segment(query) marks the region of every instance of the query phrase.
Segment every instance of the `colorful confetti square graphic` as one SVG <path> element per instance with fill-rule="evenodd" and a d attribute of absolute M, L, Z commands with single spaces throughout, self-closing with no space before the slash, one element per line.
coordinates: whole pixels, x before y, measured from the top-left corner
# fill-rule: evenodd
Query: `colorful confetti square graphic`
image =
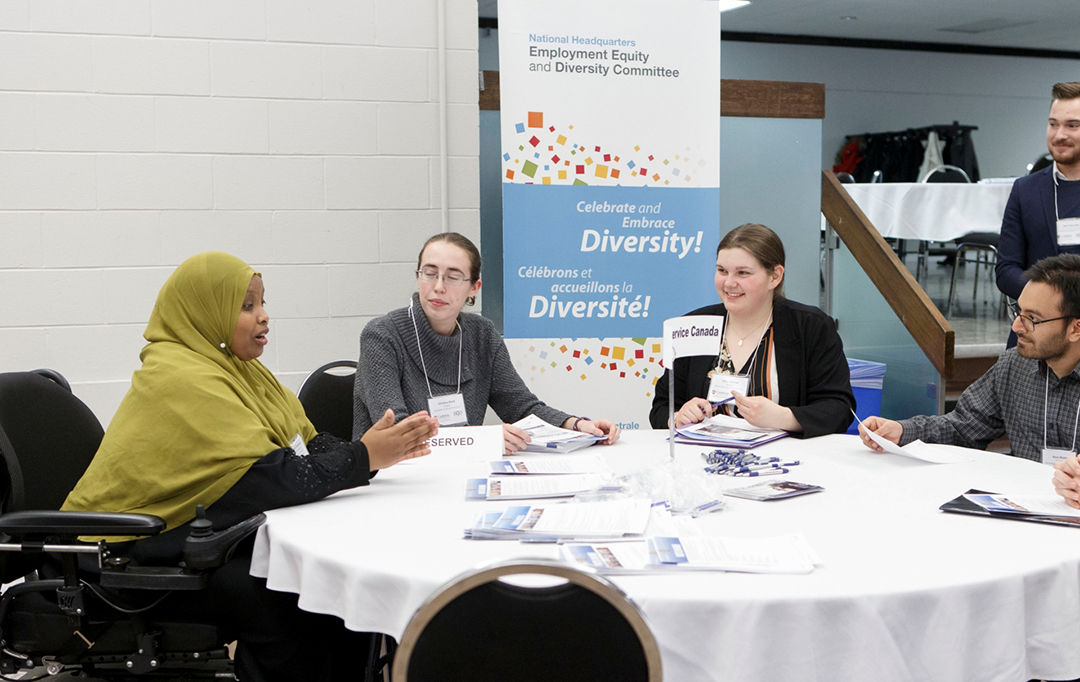
<path fill-rule="evenodd" d="M 662 186 L 670 184 L 670 180 L 663 180 L 657 172 L 652 174 L 640 164 L 662 159 L 662 164 L 669 165 L 671 157 L 685 164 L 692 161 L 689 154 L 674 154 L 672 150 L 649 150 L 647 145 L 636 144 L 631 148 L 605 148 L 605 144 L 588 144 L 570 143 L 566 131 L 576 130 L 573 125 L 558 121 L 545 120 L 544 111 L 526 111 L 523 122 L 515 123 L 513 127 L 516 135 L 513 141 L 520 151 L 546 148 L 549 153 L 557 146 L 570 149 L 570 156 L 591 148 L 596 157 L 587 156 L 583 164 L 573 165 L 574 173 L 562 172 L 540 178 L 541 184 L 617 186 Z M 536 169 L 526 171 L 526 166 L 534 161 L 513 158 L 508 154 L 503 154 L 504 182 L 531 184 L 536 180 Z M 685 167 L 673 170 L 672 176 L 683 179 L 683 186 L 696 186 L 693 176 L 685 172 Z M 571 167 L 570 162 L 556 154 L 550 157 L 552 163 Z M 576 134 L 594 138 L 598 132 L 577 130 Z M 576 176 L 584 176 L 586 167 L 594 166 L 587 182 Z M 705 159 L 694 159 L 698 167 L 705 168 L 708 164 Z M 540 158 L 538 153 L 533 155 L 534 160 Z M 692 152 L 691 147 L 686 147 L 686 152 Z"/>

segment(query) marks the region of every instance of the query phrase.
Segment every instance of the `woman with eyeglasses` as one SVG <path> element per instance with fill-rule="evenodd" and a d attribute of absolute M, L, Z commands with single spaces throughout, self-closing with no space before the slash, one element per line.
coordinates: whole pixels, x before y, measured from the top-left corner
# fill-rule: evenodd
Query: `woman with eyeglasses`
<path fill-rule="evenodd" d="M 408 306 L 371 321 L 361 334 L 360 355 L 354 393 L 354 438 L 361 436 L 386 409 L 392 409 L 399 420 L 423 409 L 438 418 L 441 426 L 482 425 L 488 405 L 503 421 L 504 451 L 507 455 L 525 448 L 530 437 L 512 423 L 533 414 L 547 423 L 607 438 L 600 443 L 611 444 L 619 439 L 620 428 L 607 419 L 592 420 L 563 412 L 541 402 L 527 387 L 511 363 L 509 353 L 491 321 L 479 315 L 461 312 L 465 305 L 473 305 L 481 286 L 481 258 L 476 245 L 459 233 L 436 234 L 425 243 L 418 257 L 417 289 Z"/>

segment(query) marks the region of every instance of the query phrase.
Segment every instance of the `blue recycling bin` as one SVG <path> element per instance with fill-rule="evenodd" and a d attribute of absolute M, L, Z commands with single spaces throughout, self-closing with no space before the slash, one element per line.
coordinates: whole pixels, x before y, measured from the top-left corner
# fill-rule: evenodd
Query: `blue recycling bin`
<path fill-rule="evenodd" d="M 855 359 L 848 359 L 849 370 L 851 375 L 851 386 L 856 402 L 856 412 L 860 420 L 875 415 L 880 415 L 882 399 L 882 386 L 887 364 Z M 856 435 L 858 434 L 857 422 L 854 417 L 846 433 Z"/>

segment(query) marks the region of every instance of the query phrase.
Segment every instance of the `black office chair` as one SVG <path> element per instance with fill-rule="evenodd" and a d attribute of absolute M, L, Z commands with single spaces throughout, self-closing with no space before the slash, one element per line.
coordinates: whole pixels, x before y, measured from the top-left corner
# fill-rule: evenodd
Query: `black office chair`
<path fill-rule="evenodd" d="M 469 572 L 440 587 L 418 610 L 406 628 L 394 660 L 392 672 L 393 682 L 431 682 L 448 680 L 537 682 L 555 680 L 563 682 L 659 682 L 662 678 L 659 648 L 640 611 L 621 590 L 591 570 L 564 563 L 544 560 L 514 560 Z M 501 578 L 519 575 L 536 575 L 561 579 L 560 584 L 536 587 L 521 586 L 519 578 L 513 584 Z"/>
<path fill-rule="evenodd" d="M 0 570 L 6 583 L 24 576 L 23 582 L 8 587 L 0 597 L 0 675 L 44 667 L 51 676 L 70 669 L 97 679 L 128 679 L 181 672 L 190 677 L 219 677 L 232 671 L 225 644 L 236 638 L 215 624 L 155 616 L 162 599 L 182 599 L 169 593 L 205 588 L 209 571 L 225 562 L 235 544 L 255 530 L 266 519 L 261 514 L 227 530 L 212 532 L 209 521 L 196 520 L 185 546 L 182 567 L 141 567 L 114 553 L 107 541 L 81 543 L 79 536 L 147 537 L 164 531 L 165 521 L 151 515 L 57 511 L 90 462 L 104 434 L 94 414 L 65 387 L 66 381 L 34 372 L 0 373 L 0 488 L 3 512 L 0 516 Z M 77 560 L 78 554 L 97 555 L 96 567 Z"/>
<path fill-rule="evenodd" d="M 306 377 L 297 394 L 308 418 L 318 432 L 327 432 L 344 440 L 351 441 L 353 428 L 353 394 L 356 368 L 358 363 L 354 360 L 338 360 L 319 367 Z M 352 369 L 346 372 L 332 371 L 340 368 Z"/>

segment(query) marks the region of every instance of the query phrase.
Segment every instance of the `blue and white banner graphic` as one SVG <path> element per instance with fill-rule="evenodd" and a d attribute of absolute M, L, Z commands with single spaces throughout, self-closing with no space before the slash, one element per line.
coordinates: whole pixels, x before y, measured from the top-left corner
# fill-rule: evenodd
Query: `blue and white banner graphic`
<path fill-rule="evenodd" d="M 514 358 L 519 369 L 525 361 L 534 374 L 551 372 L 592 384 L 604 372 L 604 385 L 615 379 L 636 381 L 647 398 L 661 372 L 658 346 L 664 320 L 717 300 L 712 275 L 719 228 L 720 61 L 718 4 L 709 0 L 499 0 L 500 82 L 504 228 L 504 332 L 507 340 L 569 339 L 575 343 L 528 343 L 527 347 L 570 357 Z M 601 354 L 619 347 L 620 359 Z"/>

